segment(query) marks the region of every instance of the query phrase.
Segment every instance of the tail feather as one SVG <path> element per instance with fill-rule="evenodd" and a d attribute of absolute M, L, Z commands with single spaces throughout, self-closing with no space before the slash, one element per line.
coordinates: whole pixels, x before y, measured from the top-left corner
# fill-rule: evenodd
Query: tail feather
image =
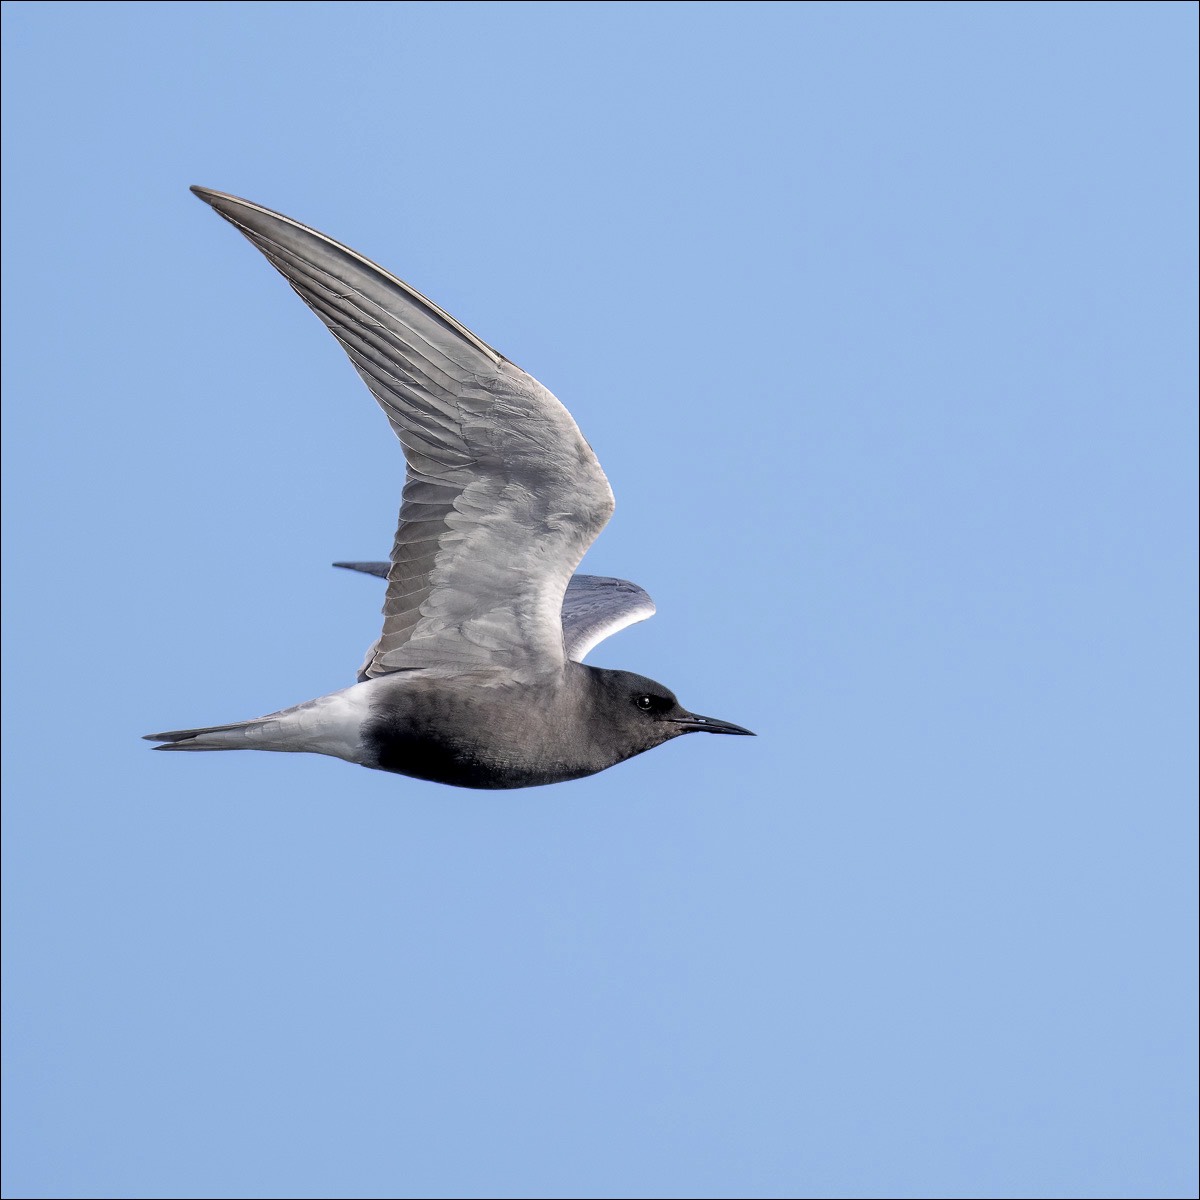
<path fill-rule="evenodd" d="M 162 751 L 211 751 L 253 748 L 246 732 L 252 727 L 261 723 L 257 720 L 210 727 L 170 731 L 144 735 L 144 740 L 164 743 L 153 748 Z"/>
<path fill-rule="evenodd" d="M 262 717 L 216 726 L 168 731 L 146 735 L 146 740 L 161 743 L 154 749 L 170 751 L 194 751 L 247 750 L 324 753 L 353 762 L 363 762 L 362 726 L 370 716 L 370 707 L 362 685 L 358 685 Z"/>

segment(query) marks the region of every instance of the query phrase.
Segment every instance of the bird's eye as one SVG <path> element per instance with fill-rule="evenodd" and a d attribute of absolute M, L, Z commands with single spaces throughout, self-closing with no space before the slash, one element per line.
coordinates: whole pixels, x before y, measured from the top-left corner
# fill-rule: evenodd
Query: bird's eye
<path fill-rule="evenodd" d="M 652 710 L 654 706 L 653 698 L 647 695 L 638 696 L 635 702 L 637 707 L 641 710 L 647 712 Z"/>

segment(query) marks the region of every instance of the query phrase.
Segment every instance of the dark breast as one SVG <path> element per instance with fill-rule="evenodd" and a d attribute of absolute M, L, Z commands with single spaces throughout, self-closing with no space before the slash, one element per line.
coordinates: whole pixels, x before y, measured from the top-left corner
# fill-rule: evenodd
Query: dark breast
<path fill-rule="evenodd" d="M 480 696 L 448 696 L 432 689 L 407 690 L 378 706 L 363 731 L 364 744 L 369 752 L 369 767 L 443 784 L 478 789 L 508 789 L 542 785 L 587 776 L 608 764 L 590 764 L 587 755 L 570 753 L 571 738 L 561 739 L 563 721 L 542 723 L 537 712 L 520 703 L 521 698 L 488 689 Z M 539 726 L 553 736 L 539 736 Z"/>

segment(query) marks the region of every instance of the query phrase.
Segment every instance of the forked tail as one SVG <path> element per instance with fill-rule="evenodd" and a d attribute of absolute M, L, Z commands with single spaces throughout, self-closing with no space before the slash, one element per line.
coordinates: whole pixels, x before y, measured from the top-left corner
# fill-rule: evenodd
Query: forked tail
<path fill-rule="evenodd" d="M 262 717 L 217 726 L 176 730 L 146 735 L 146 740 L 161 743 L 154 749 L 170 751 L 193 751 L 252 750 L 323 753 L 354 762 L 363 762 L 362 725 L 371 717 L 367 697 L 372 690 L 365 685 L 354 686 Z"/>
<path fill-rule="evenodd" d="M 164 743 L 153 748 L 163 751 L 214 751 L 258 748 L 251 730 L 263 724 L 261 719 L 219 726 L 171 731 L 144 735 L 145 740 Z"/>

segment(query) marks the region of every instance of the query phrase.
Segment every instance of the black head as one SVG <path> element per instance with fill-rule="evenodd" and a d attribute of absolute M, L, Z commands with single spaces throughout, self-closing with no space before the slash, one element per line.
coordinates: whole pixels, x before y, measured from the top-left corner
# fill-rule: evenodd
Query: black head
<path fill-rule="evenodd" d="M 626 751 L 619 756 L 625 758 L 661 744 L 683 734 L 697 732 L 732 734 L 753 736 L 752 731 L 731 723 L 695 714 L 683 708 L 671 690 L 651 679 L 631 672 L 585 667 L 593 679 L 592 692 L 605 724 Z"/>

